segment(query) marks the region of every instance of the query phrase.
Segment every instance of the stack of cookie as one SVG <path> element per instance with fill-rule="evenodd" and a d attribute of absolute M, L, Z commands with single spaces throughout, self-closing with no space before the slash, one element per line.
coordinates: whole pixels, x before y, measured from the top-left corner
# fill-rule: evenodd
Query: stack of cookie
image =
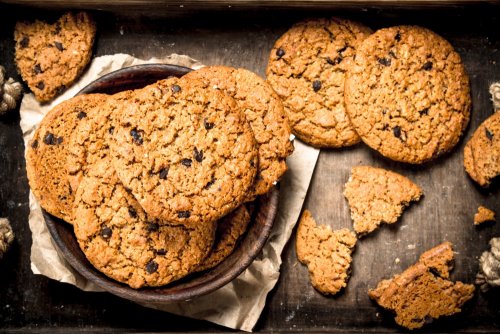
<path fill-rule="evenodd" d="M 27 170 L 31 189 L 43 208 L 52 214 L 73 224 L 76 236 L 82 250 L 93 265 L 109 277 L 135 288 L 164 285 L 194 272 L 209 269 L 220 263 L 231 253 L 250 222 L 250 214 L 245 204 L 269 191 L 286 170 L 286 157 L 293 151 L 288 123 L 279 98 L 265 81 L 247 70 L 224 67 L 208 67 L 179 78 L 169 78 L 137 90 L 121 92 L 112 96 L 101 94 L 80 95 L 58 105 L 46 115 L 34 135 L 27 152 Z"/>

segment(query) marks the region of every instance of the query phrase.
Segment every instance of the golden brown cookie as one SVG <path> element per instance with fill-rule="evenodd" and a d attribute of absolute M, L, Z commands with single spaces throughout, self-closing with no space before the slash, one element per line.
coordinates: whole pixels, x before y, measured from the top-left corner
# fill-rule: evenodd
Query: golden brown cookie
<path fill-rule="evenodd" d="M 47 102 L 70 86 L 81 73 L 88 63 L 91 57 L 93 44 L 96 31 L 95 24 L 86 12 L 79 13 L 66 13 L 53 24 L 49 24 L 38 20 L 32 23 L 18 22 L 15 29 L 14 38 L 16 43 L 15 52 L 15 59 L 19 72 L 34 94 L 38 101 Z"/>
<path fill-rule="evenodd" d="M 453 251 L 450 243 L 446 242 L 423 253 L 417 263 L 411 266 L 402 273 L 386 280 L 382 280 L 375 289 L 369 291 L 368 296 L 384 308 L 393 311 L 396 315 L 395 319 L 398 324 L 409 329 L 420 328 L 430 320 L 460 312 L 463 304 L 473 297 L 475 289 L 473 285 L 449 281 L 449 265 L 453 258 Z"/>
<path fill-rule="evenodd" d="M 209 252 L 214 241 L 215 223 L 200 224 L 189 228 L 183 225 L 173 225 L 167 222 L 149 218 L 135 199 L 119 181 L 113 168 L 110 168 L 110 159 L 103 159 L 89 169 L 81 182 L 75 197 L 74 209 L 75 211 L 74 228 L 77 239 L 82 250 L 91 263 L 100 271 L 111 278 L 126 284 L 135 289 L 147 286 L 161 286 L 181 278 L 193 271 Z"/>
<path fill-rule="evenodd" d="M 363 40 L 372 33 L 370 29 L 358 23 L 338 18 L 330 19 L 311 19 L 297 23 L 276 41 L 270 55 L 267 70 L 267 80 L 283 100 L 284 106 L 294 134 L 306 143 L 316 147 L 341 147 L 354 145 L 361 140 L 353 128 L 345 111 L 344 94 L 345 73 L 350 66 L 357 49 Z"/>
<path fill-rule="evenodd" d="M 493 221 L 493 223 L 496 219 L 494 211 L 487 208 L 483 206 L 479 206 L 478 208 L 478 212 L 474 215 L 474 225 L 479 225 L 485 222 L 489 222 Z"/>
<path fill-rule="evenodd" d="M 313 287 L 323 294 L 329 294 L 334 295 L 347 285 L 350 274 L 351 253 L 356 243 L 356 238 L 355 234 L 347 229 L 332 231 L 330 227 L 323 225 L 317 226 L 309 210 L 305 210 L 301 217 L 297 231 L 296 248 L 297 256 L 300 262 L 307 265 Z"/>
<path fill-rule="evenodd" d="M 113 114 L 113 133 L 109 141 L 114 166 L 122 183 L 130 190 L 150 217 L 161 219 L 176 224 L 195 224 L 215 221 L 236 208 L 242 203 L 254 181 L 258 160 L 255 139 L 243 112 L 238 108 L 234 100 L 217 90 L 210 88 L 205 89 L 200 82 L 193 80 L 171 78 L 132 92 L 119 93 L 109 104 Z"/>
<path fill-rule="evenodd" d="M 214 244 L 211 251 L 207 257 L 196 269 L 196 271 L 203 271 L 215 267 L 230 255 L 236 247 L 239 240 L 245 232 L 250 221 L 250 215 L 246 207 L 242 205 L 235 210 L 224 217 L 217 222 L 217 226 Z"/>
<path fill-rule="evenodd" d="M 474 181 L 484 187 L 488 186 L 494 178 L 500 174 L 500 112 L 496 112 L 482 123 L 475 132 L 464 148 L 464 165 L 467 172 Z"/>
<path fill-rule="evenodd" d="M 346 108 L 351 121 L 355 129 L 365 143 L 390 159 L 408 163 L 417 164 L 431 160 L 448 151 L 455 146 L 468 123 L 470 115 L 471 103 L 469 80 L 459 55 L 446 40 L 427 29 L 415 26 L 398 26 L 379 30 L 365 40 L 358 48 L 353 66 L 349 68 L 345 88 Z"/>
<path fill-rule="evenodd" d="M 31 189 L 42 207 L 51 214 L 71 223 L 72 209 L 75 189 L 71 188 L 66 167 L 70 138 L 75 129 L 89 111 L 99 107 L 107 95 L 95 94 L 77 96 L 61 103 L 53 108 L 42 120 L 29 144 L 26 155 L 26 165 L 28 178 Z"/>
<path fill-rule="evenodd" d="M 405 207 L 409 205 L 411 201 L 418 201 L 423 193 L 420 187 L 407 178 L 399 174 L 379 168 L 367 166 L 358 166 L 352 168 L 350 177 L 345 186 L 344 195 L 348 201 L 353 222 L 354 230 L 359 234 L 366 234 L 372 232 L 382 223 L 392 224 L 396 222 L 401 215 Z"/>
<path fill-rule="evenodd" d="M 291 131 L 280 99 L 268 83 L 254 73 L 245 69 L 222 66 L 209 66 L 189 73 L 183 77 L 187 79 L 194 78 L 204 83 L 205 87 L 216 87 L 226 94 L 234 98 L 240 109 L 244 111 L 254 134 L 258 148 L 259 161 L 256 179 L 253 188 L 247 196 L 247 200 L 252 200 L 257 196 L 268 192 L 271 187 L 275 184 L 286 171 L 286 157 L 293 152 L 293 146 L 290 140 Z"/>

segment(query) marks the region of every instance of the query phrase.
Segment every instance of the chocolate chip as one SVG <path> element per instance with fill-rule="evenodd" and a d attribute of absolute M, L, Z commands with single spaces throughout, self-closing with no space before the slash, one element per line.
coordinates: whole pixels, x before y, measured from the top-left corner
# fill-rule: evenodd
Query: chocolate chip
<path fill-rule="evenodd" d="M 192 161 L 193 160 L 189 159 L 186 158 L 181 160 L 181 164 L 187 167 L 191 167 Z"/>
<path fill-rule="evenodd" d="M 312 83 L 312 87 L 315 92 L 319 91 L 321 88 L 321 81 L 317 80 L 316 80 Z"/>
<path fill-rule="evenodd" d="M 189 218 L 191 214 L 191 212 L 189 211 L 178 211 L 177 214 L 178 214 L 178 218 Z"/>
<path fill-rule="evenodd" d="M 56 139 L 56 143 L 57 145 L 62 143 L 63 141 L 63 137 L 57 137 Z"/>
<path fill-rule="evenodd" d="M 137 212 L 133 207 L 129 207 L 128 210 L 129 216 L 132 218 L 137 218 Z"/>
<path fill-rule="evenodd" d="M 215 182 L 216 181 L 215 178 L 212 178 L 211 181 L 210 181 L 206 184 L 204 188 L 207 189 L 209 189 Z"/>
<path fill-rule="evenodd" d="M 430 62 L 426 62 L 422 67 L 422 69 L 428 71 L 432 69 L 433 65 L 433 63 L 429 61 Z"/>
<path fill-rule="evenodd" d="M 167 253 L 168 252 L 164 249 L 157 249 L 159 250 L 155 250 L 155 253 L 158 255 L 166 255 Z"/>
<path fill-rule="evenodd" d="M 340 54 L 339 56 L 332 60 L 331 58 L 327 58 L 327 63 L 331 65 L 336 65 L 342 62 L 343 58 Z"/>
<path fill-rule="evenodd" d="M 29 46 L 29 37 L 25 36 L 24 36 L 22 40 L 20 41 L 20 45 L 23 49 Z"/>
<path fill-rule="evenodd" d="M 486 128 L 485 129 L 485 133 L 487 138 L 491 141 L 493 140 L 493 133 L 491 132 Z"/>
<path fill-rule="evenodd" d="M 421 116 L 426 115 L 428 115 L 429 109 L 427 108 L 420 110 L 419 113 Z"/>
<path fill-rule="evenodd" d="M 346 49 L 350 46 L 346 45 L 345 46 L 338 50 L 337 51 L 338 53 L 342 53 L 346 50 L 348 50 Z"/>
<path fill-rule="evenodd" d="M 66 88 L 66 86 L 64 85 L 62 85 L 56 88 L 56 93 L 54 94 L 58 95 L 62 93 Z"/>
<path fill-rule="evenodd" d="M 204 125 L 205 129 L 209 130 L 213 128 L 214 127 L 214 123 L 207 122 L 209 121 L 205 118 L 204 121 Z"/>
<path fill-rule="evenodd" d="M 171 90 L 173 93 L 177 93 L 181 91 L 181 87 L 178 85 L 174 85 L 171 88 Z"/>
<path fill-rule="evenodd" d="M 402 40 L 401 39 L 401 34 L 398 32 L 395 36 L 395 40 L 398 41 Z"/>
<path fill-rule="evenodd" d="M 55 41 L 57 42 L 54 42 L 55 47 L 60 51 L 63 51 L 64 49 L 63 44 L 59 42 Z"/>
<path fill-rule="evenodd" d="M 43 73 L 42 72 L 42 70 L 40 64 L 36 64 L 34 67 L 34 73 L 37 74 Z"/>
<path fill-rule="evenodd" d="M 285 51 L 281 48 L 278 48 L 276 51 L 276 56 L 278 56 L 280 58 L 284 56 L 285 55 Z"/>
<path fill-rule="evenodd" d="M 113 126 L 109 128 L 108 131 L 109 134 L 113 135 L 114 131 L 114 127 Z"/>
<path fill-rule="evenodd" d="M 31 146 L 34 150 L 35 149 L 38 147 L 38 140 L 34 140 L 31 144 Z"/>
<path fill-rule="evenodd" d="M 86 117 L 87 117 L 87 115 L 84 111 L 80 111 L 77 116 L 78 119 L 80 120 Z"/>
<path fill-rule="evenodd" d="M 169 170 L 169 167 L 165 167 L 167 168 L 162 168 L 159 172 L 159 178 L 162 179 L 167 179 L 168 174 Z"/>
<path fill-rule="evenodd" d="M 43 142 L 47 145 L 56 145 L 56 138 L 52 133 L 48 132 L 44 137 Z"/>
<path fill-rule="evenodd" d="M 151 274 L 157 271 L 158 269 L 158 264 L 154 261 L 153 260 L 146 264 L 146 270 L 148 274 Z"/>
<path fill-rule="evenodd" d="M 390 66 L 391 64 L 391 59 L 389 58 L 378 58 L 377 61 L 382 65 L 386 66 Z"/>
<path fill-rule="evenodd" d="M 101 229 L 100 235 L 101 233 L 101 236 L 105 239 L 109 239 L 112 235 L 112 231 L 109 227 L 105 226 Z"/>
<path fill-rule="evenodd" d="M 395 137 L 400 138 L 401 134 L 401 127 L 399 126 L 395 126 L 393 129 L 393 133 Z"/>
<path fill-rule="evenodd" d="M 147 228 L 146 228 L 148 232 L 154 232 L 158 231 L 160 227 L 158 223 L 154 222 L 153 223 L 149 222 L 148 224 L 147 222 Z"/>
<path fill-rule="evenodd" d="M 43 90 L 45 87 L 45 85 L 43 81 L 40 81 L 36 86 L 36 88 L 40 89 L 38 90 Z"/>
<path fill-rule="evenodd" d="M 203 150 L 198 151 L 196 147 L 194 149 L 194 154 L 193 154 L 196 161 L 201 163 L 203 159 Z"/>
<path fill-rule="evenodd" d="M 137 129 L 132 129 L 130 132 L 131 137 L 132 135 L 133 141 L 134 143 L 138 145 L 142 145 L 143 143 L 143 139 L 140 134 L 138 130 L 137 132 Z"/>

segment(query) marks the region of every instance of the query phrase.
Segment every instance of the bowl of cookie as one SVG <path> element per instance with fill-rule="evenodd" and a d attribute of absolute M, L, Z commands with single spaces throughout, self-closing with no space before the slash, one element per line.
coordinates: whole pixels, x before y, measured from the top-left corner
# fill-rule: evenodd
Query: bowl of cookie
<path fill-rule="evenodd" d="M 278 96 L 264 80 L 248 70 L 219 66 L 206 67 L 196 71 L 181 66 L 150 64 L 130 67 L 113 72 L 94 81 L 72 98 L 57 105 L 42 120 L 29 145 L 26 156 L 29 183 L 33 193 L 44 210 L 45 222 L 55 243 L 68 263 L 85 278 L 112 294 L 137 302 L 164 303 L 188 300 L 211 292 L 231 282 L 249 266 L 265 245 L 277 213 L 279 193 L 278 182 L 286 170 L 286 158 L 293 150 L 288 123 Z"/>

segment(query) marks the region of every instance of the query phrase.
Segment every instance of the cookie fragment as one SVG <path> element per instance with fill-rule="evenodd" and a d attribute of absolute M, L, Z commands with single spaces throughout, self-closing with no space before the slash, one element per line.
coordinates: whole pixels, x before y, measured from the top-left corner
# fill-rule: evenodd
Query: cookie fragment
<path fill-rule="evenodd" d="M 500 112 L 496 112 L 483 122 L 476 130 L 464 148 L 464 167 L 470 177 L 480 185 L 484 187 L 489 186 L 493 179 L 500 174 Z"/>
<path fill-rule="evenodd" d="M 369 289 L 368 296 L 384 308 L 396 313 L 395 321 L 401 326 L 411 329 L 418 329 L 433 319 L 454 314 L 461 311 L 462 305 L 473 297 L 475 289 L 473 285 L 449 281 L 450 264 L 453 259 L 453 252 L 451 243 L 445 242 L 421 254 L 416 264 L 412 265 L 402 273 L 397 275 L 390 279 L 380 281 L 375 289 Z"/>
<path fill-rule="evenodd" d="M 492 238 L 489 243 L 491 247 L 491 249 L 482 253 L 479 262 L 479 271 L 476 277 L 475 284 L 479 285 L 482 292 L 487 292 L 491 287 L 500 287 L 500 238 Z"/>
<path fill-rule="evenodd" d="M 301 217 L 297 231 L 296 246 L 297 256 L 300 262 L 307 265 L 309 271 L 311 283 L 315 289 L 324 294 L 334 295 L 347 285 L 350 274 L 351 255 L 356 243 L 356 237 L 354 233 L 346 229 L 332 231 L 330 227 L 325 225 L 317 225 L 309 210 L 305 210 Z"/>
<path fill-rule="evenodd" d="M 474 215 L 474 225 L 479 225 L 485 222 L 491 221 L 495 221 L 495 212 L 483 206 L 479 206 L 478 208 L 478 212 Z"/>
<path fill-rule="evenodd" d="M 382 223 L 392 224 L 396 222 L 403 212 L 404 208 L 409 205 L 411 201 L 418 201 L 423 194 L 422 189 L 407 178 L 399 174 L 379 168 L 367 166 L 358 166 L 352 168 L 350 177 L 345 186 L 344 195 L 348 201 L 353 222 L 354 230 L 359 234 L 363 235 L 371 232 L 377 228 Z"/>
<path fill-rule="evenodd" d="M 36 99 L 42 102 L 49 101 L 70 86 L 82 72 L 90 60 L 96 31 L 95 25 L 88 13 L 81 12 L 79 13 L 66 13 L 53 24 L 37 21 L 29 23 L 23 22 L 18 22 L 15 27 L 14 38 L 16 43 L 15 52 L 15 59 L 19 72 L 35 95 Z"/>

